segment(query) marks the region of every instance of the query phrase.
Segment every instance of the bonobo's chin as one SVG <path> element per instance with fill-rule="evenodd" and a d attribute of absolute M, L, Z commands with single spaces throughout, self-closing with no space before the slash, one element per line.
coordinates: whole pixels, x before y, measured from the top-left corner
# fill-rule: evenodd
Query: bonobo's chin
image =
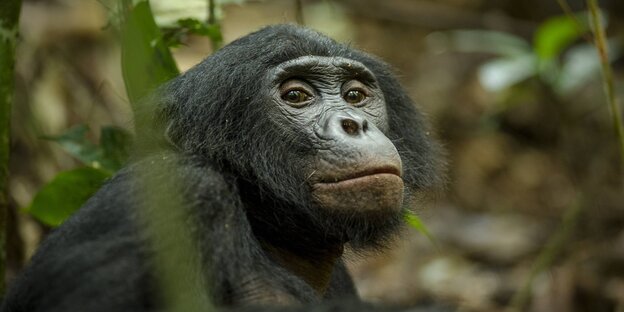
<path fill-rule="evenodd" d="M 390 245 L 389 242 L 395 237 L 402 225 L 404 188 L 404 184 L 400 175 L 392 172 L 377 173 L 359 176 L 334 182 L 319 182 L 312 184 L 312 195 L 326 219 L 324 229 L 329 229 L 327 233 L 335 235 L 343 243 L 349 243 L 354 250 L 377 250 Z"/>
<path fill-rule="evenodd" d="M 400 212 L 403 202 L 403 192 L 404 186 L 402 178 L 398 174 L 384 172 L 361 176 L 353 178 L 331 182 L 319 182 L 312 185 L 312 193 L 318 204 L 330 213 L 334 212 L 340 214 L 349 214 L 356 215 L 360 214 L 387 215 L 393 215 Z"/>

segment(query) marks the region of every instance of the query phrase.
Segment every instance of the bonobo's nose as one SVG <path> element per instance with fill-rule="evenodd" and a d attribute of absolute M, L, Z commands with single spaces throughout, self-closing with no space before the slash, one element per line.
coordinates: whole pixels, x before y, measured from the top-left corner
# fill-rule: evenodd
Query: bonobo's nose
<path fill-rule="evenodd" d="M 371 130 L 369 127 L 369 122 L 363 117 L 356 113 L 345 111 L 339 111 L 337 112 L 332 112 L 325 116 L 327 118 L 322 123 L 322 133 L 323 137 L 336 139 L 341 138 L 347 139 L 348 137 L 354 138 L 365 134 Z"/>
<path fill-rule="evenodd" d="M 340 121 L 343 131 L 349 135 L 359 135 L 361 131 L 362 133 L 368 131 L 368 121 L 362 118 L 349 116 L 350 117 L 341 117 Z"/>
<path fill-rule="evenodd" d="M 341 179 L 352 176 L 353 172 L 379 172 L 394 173 L 400 176 L 402 172 L 402 163 L 396 148 L 391 141 L 377 126 L 374 122 L 367 120 L 364 113 L 353 109 L 327 110 L 321 118 L 316 131 L 320 138 L 327 144 L 327 148 L 319 151 L 322 158 L 333 166 L 331 172 L 322 173 L 327 177 Z"/>

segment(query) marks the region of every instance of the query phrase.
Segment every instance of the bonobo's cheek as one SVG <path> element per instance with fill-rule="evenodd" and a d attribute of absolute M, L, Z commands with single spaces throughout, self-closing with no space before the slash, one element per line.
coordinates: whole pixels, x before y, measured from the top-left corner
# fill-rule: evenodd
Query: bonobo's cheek
<path fill-rule="evenodd" d="M 335 182 L 319 183 L 312 184 L 312 192 L 315 199 L 320 206 L 327 209 L 336 211 L 357 213 L 370 212 L 390 213 L 400 211 L 403 201 L 403 192 L 404 186 L 403 181 L 400 176 L 392 173 L 378 173 Z"/>

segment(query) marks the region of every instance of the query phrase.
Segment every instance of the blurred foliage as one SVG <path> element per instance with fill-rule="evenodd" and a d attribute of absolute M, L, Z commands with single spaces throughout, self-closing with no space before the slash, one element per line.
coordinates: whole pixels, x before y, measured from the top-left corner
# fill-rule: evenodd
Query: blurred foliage
<path fill-rule="evenodd" d="M 87 199 L 93 195 L 112 174 L 121 168 L 128 158 L 132 141 L 132 135 L 125 130 L 110 126 L 101 128 L 100 141 L 97 145 L 87 139 L 88 127 L 84 125 L 79 125 L 58 136 L 45 138 L 57 142 L 67 152 L 83 163 L 86 167 L 79 168 L 59 173 L 54 179 L 47 184 L 36 194 L 30 207 L 24 210 L 48 226 L 58 226 L 74 212 L 82 206 Z"/>
<path fill-rule="evenodd" d="M 404 216 L 405 220 L 409 226 L 415 229 L 420 233 L 426 237 L 429 241 L 435 245 L 436 243 L 434 237 L 422 221 L 417 215 L 413 213 L 408 211 Z"/>
<path fill-rule="evenodd" d="M 586 14 L 582 14 L 574 17 L 563 15 L 550 18 L 540 25 L 535 33 L 533 42 L 535 53 L 540 60 L 551 60 L 557 58 L 565 48 L 573 43 L 590 29 L 586 18 Z M 582 23 L 577 22 L 582 19 Z"/>
<path fill-rule="evenodd" d="M 195 242 L 188 228 L 186 210 L 181 208 L 182 200 L 180 193 L 176 191 L 183 182 L 173 178 L 164 186 L 150 178 L 155 173 L 138 170 L 136 182 L 143 191 L 136 195 L 143 198 L 137 209 L 144 222 L 145 230 L 154 246 L 154 265 L 158 274 L 158 279 L 163 289 L 165 303 L 168 311 L 214 311 L 206 292 L 190 293 L 188 290 L 207 288 L 204 277 L 200 272 L 199 253 L 196 249 Z M 179 75 L 179 71 L 161 31 L 156 23 L 148 1 L 141 1 L 132 6 L 125 6 L 125 22 L 122 28 L 122 56 L 121 65 L 128 96 L 135 111 L 140 111 L 135 116 L 135 130 L 140 133 L 151 124 L 150 106 L 154 102 L 143 99 L 152 90 L 168 80 Z M 190 18 L 179 22 L 180 27 L 202 34 L 217 36 L 221 40 L 220 26 L 212 27 Z M 160 168 L 162 176 L 166 172 L 165 168 Z M 137 149 L 142 148 L 144 144 L 138 145 Z M 121 137 L 112 135 L 108 137 Z M 110 150 L 115 151 L 111 145 Z M 116 155 L 121 153 L 110 153 Z"/>
<path fill-rule="evenodd" d="M 106 179 L 110 178 L 110 173 L 102 170 L 90 167 L 83 167 L 59 173 L 52 181 L 47 184 L 36 194 L 31 205 L 26 211 L 43 223 L 50 226 L 58 226 L 80 207 L 99 189 Z"/>
<path fill-rule="evenodd" d="M 85 203 L 101 186 L 109 178 L 126 163 L 129 157 L 133 139 L 132 134 L 123 129 L 110 126 L 102 127 L 98 144 L 92 143 L 87 137 L 89 129 L 86 125 L 78 125 L 57 136 L 48 136 L 43 138 L 56 142 L 67 152 L 86 166 L 60 173 L 47 184 L 43 186 L 35 196 L 30 206 L 23 210 L 48 226 L 58 226 Z M 183 36 L 193 34 L 210 37 L 215 43 L 223 42 L 219 23 L 208 24 L 192 18 L 178 20 L 178 27 L 164 28 L 164 35 L 156 24 L 148 1 L 122 1 L 121 36 L 122 57 L 121 66 L 128 97 L 136 110 L 146 109 L 138 106 L 150 104 L 141 101 L 146 95 L 161 84 L 178 75 L 179 71 L 169 48 L 181 44 Z"/>
<path fill-rule="evenodd" d="M 111 126 L 103 127 L 101 130 L 99 145 L 94 144 L 89 141 L 86 136 L 89 129 L 86 125 L 79 125 L 71 128 L 62 135 L 51 137 L 46 137 L 46 139 L 54 141 L 60 144 L 63 149 L 86 165 L 98 169 L 102 169 L 110 174 L 120 169 L 129 156 L 130 149 L 132 141 L 132 135 L 127 131 L 123 129 Z"/>
<path fill-rule="evenodd" d="M 126 6 L 125 22 L 122 28 L 121 42 L 122 52 L 121 66 L 128 96 L 132 104 L 136 106 L 142 98 L 159 85 L 179 74 L 177 66 L 168 48 L 163 39 L 162 33 L 156 24 L 148 1 L 140 1 L 134 6 Z"/>
<path fill-rule="evenodd" d="M 177 25 L 179 20 L 186 19 L 204 20 L 212 24 L 209 20 L 214 16 L 214 21 L 218 21 L 222 19 L 225 14 L 221 8 L 224 6 L 234 4 L 241 5 L 247 2 L 253 2 L 248 0 L 224 0 L 212 1 L 214 6 L 211 9 L 209 0 L 187 0 L 183 1 L 167 0 L 151 0 L 150 2 L 154 15 L 157 24 L 162 27 L 174 27 Z"/>
<path fill-rule="evenodd" d="M 213 42 L 221 44 L 223 40 L 219 24 L 210 24 L 206 22 L 203 22 L 193 18 L 185 18 L 177 21 L 176 27 L 163 27 L 165 44 L 169 47 L 179 47 L 189 35 L 198 35 L 208 37 Z"/>
<path fill-rule="evenodd" d="M 83 163 L 86 167 L 60 173 L 36 194 L 32 203 L 26 211 L 45 224 L 56 227 L 83 205 L 85 201 L 97 191 L 104 181 L 121 168 L 128 158 L 133 140 L 131 134 L 125 130 L 109 126 L 101 128 L 99 144 L 95 144 L 87 139 L 88 126 L 80 125 L 70 129 L 62 135 L 44 138 L 57 142 L 67 152 Z M 128 96 L 136 111 L 142 98 L 159 85 L 179 74 L 177 67 L 159 29 L 154 20 L 148 1 L 141 1 L 133 5 L 128 1 L 124 1 L 124 22 L 121 33 L 122 49 L 122 70 Z"/>
<path fill-rule="evenodd" d="M 577 43 L 579 39 L 584 37 L 590 29 L 586 13 L 580 13 L 574 16 L 563 15 L 551 17 L 539 25 L 534 34 L 532 44 L 523 38 L 507 33 L 495 31 L 469 30 L 462 30 L 436 33 L 431 35 L 430 40 L 443 48 L 460 52 L 493 54 L 497 57 L 482 64 L 478 70 L 479 81 L 486 90 L 495 92 L 505 90 L 530 78 L 536 77 L 549 86 L 559 95 L 567 95 L 582 86 L 598 75 L 600 68 L 595 49 L 590 43 Z M 613 44 L 612 59 L 617 58 L 621 52 Z"/>

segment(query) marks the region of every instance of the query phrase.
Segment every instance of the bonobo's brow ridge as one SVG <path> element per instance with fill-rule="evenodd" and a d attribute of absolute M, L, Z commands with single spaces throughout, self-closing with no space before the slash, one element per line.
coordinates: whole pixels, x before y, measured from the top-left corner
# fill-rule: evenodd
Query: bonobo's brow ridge
<path fill-rule="evenodd" d="M 277 66 L 271 74 L 273 81 L 282 81 L 297 75 L 309 75 L 313 76 L 318 75 L 343 75 L 350 78 L 354 78 L 366 83 L 372 83 L 376 82 L 375 76 L 365 65 L 358 61 L 341 57 L 334 57 L 307 55 L 287 61 Z"/>

